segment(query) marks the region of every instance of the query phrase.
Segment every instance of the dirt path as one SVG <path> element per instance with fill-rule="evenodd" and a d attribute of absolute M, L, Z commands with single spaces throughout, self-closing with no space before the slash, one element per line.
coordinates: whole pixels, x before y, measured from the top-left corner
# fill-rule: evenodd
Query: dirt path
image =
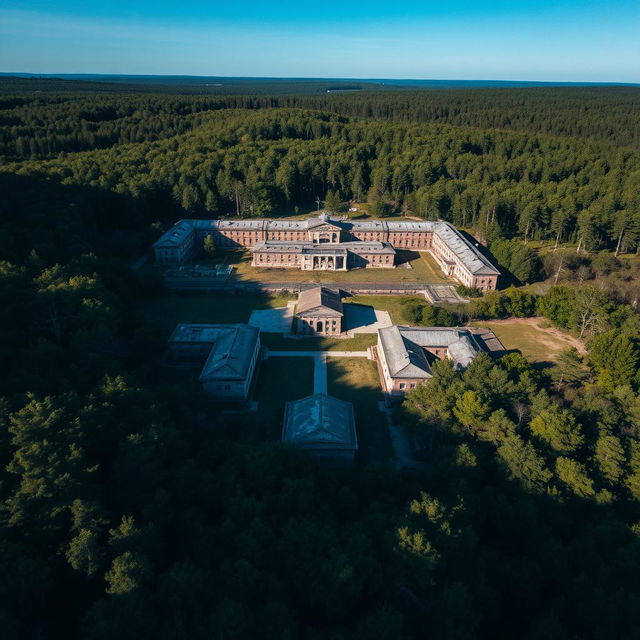
<path fill-rule="evenodd" d="M 491 320 L 486 324 L 499 325 L 525 325 L 533 327 L 537 330 L 552 336 L 556 339 L 564 342 L 569 346 L 575 347 L 582 355 L 586 355 L 587 352 L 583 342 L 567 333 L 552 326 L 548 327 L 542 326 L 550 321 L 543 317 L 533 317 L 531 318 L 512 318 L 501 320 Z M 556 349 L 555 343 L 547 343 L 552 350 Z"/>

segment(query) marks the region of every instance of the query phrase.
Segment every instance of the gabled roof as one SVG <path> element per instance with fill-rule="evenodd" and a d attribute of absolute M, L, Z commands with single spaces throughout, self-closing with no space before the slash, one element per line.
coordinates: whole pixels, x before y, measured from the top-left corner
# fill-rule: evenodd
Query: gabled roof
<path fill-rule="evenodd" d="M 181 220 L 176 223 L 159 238 L 153 245 L 154 248 L 174 248 L 180 246 L 194 230 L 190 220 Z"/>
<path fill-rule="evenodd" d="M 378 330 L 384 357 L 392 377 L 411 378 L 428 378 L 432 376 L 429 362 L 425 353 L 425 349 L 432 348 L 446 348 L 449 358 L 456 368 L 464 368 L 468 367 L 481 349 L 470 330 L 466 328 L 430 327 L 409 327 L 396 325 Z"/>
<path fill-rule="evenodd" d="M 214 339 L 211 350 L 200 375 L 200 381 L 231 380 L 245 380 L 248 374 L 252 358 L 259 340 L 259 328 L 248 325 L 241 324 L 217 325 L 218 332 Z"/>
<path fill-rule="evenodd" d="M 432 377 L 430 365 L 423 348 L 403 336 L 398 326 L 395 325 L 378 330 L 382 347 L 391 377 L 414 378 L 428 378 Z"/>
<path fill-rule="evenodd" d="M 320 213 L 317 217 L 309 218 L 307 221 L 307 228 L 312 229 L 321 226 L 328 226 L 332 228 L 340 230 L 343 226 L 337 221 L 332 221 L 330 217 L 327 213 Z"/>
<path fill-rule="evenodd" d="M 435 232 L 471 273 L 475 275 L 500 275 L 500 273 L 482 253 L 475 247 L 454 227 L 448 223 L 444 222 L 438 222 L 435 229 Z"/>
<path fill-rule="evenodd" d="M 343 317 L 343 305 L 338 292 L 321 286 L 319 286 L 301 291 L 298 298 L 297 307 L 297 316 L 314 315 L 321 312 L 323 316 L 339 317 Z"/>
<path fill-rule="evenodd" d="M 357 450 L 357 438 L 352 404 L 324 394 L 316 394 L 286 404 L 282 436 L 283 442 L 310 449 L 333 450 Z"/>

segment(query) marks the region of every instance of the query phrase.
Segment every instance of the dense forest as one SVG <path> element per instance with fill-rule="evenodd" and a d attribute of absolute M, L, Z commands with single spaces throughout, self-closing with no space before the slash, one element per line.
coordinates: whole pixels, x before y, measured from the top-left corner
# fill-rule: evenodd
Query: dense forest
<path fill-rule="evenodd" d="M 385 120 L 349 118 L 300 109 L 211 110 L 206 100 L 197 106 L 184 99 L 140 98 L 143 109 L 136 111 L 134 99 L 126 97 L 108 109 L 102 106 L 88 115 L 82 102 L 50 104 L 47 113 L 57 134 L 39 136 L 36 129 L 49 130 L 43 115 L 34 115 L 34 125 L 22 134 L 19 125 L 3 127 L 8 155 L 30 156 L 17 164 L 7 164 L 9 170 L 25 175 L 47 176 L 66 184 L 87 185 L 131 196 L 141 206 L 153 206 L 165 224 L 179 214 L 195 217 L 212 216 L 233 212 L 243 215 L 265 215 L 325 199 L 330 191 L 343 199 L 369 200 L 375 214 L 398 210 L 431 219 L 441 218 L 471 229 L 483 240 L 502 236 L 576 243 L 586 250 L 637 251 L 640 238 L 640 155 L 634 151 L 591 140 L 444 125 L 389 122 Z M 48 160 L 50 146 L 69 146 L 71 151 L 103 144 L 109 148 L 82 153 L 63 152 Z M 8 110 L 23 123 L 32 107 L 18 105 Z M 101 123 L 93 128 L 86 122 L 92 117 Z M 72 124 L 83 117 L 81 130 Z"/>
<path fill-rule="evenodd" d="M 0 402 L 0 622 L 6 639 L 209 638 L 374 639 L 378 638 L 509 639 L 633 638 L 640 636 L 640 322 L 635 300 L 599 283 L 624 270 L 613 254 L 638 251 L 640 164 L 636 150 L 618 145 L 617 99 L 597 117 L 588 136 L 476 128 L 474 123 L 421 123 L 303 108 L 218 103 L 210 97 L 25 95 L 3 99 L 0 186 Z M 163 293 L 154 278 L 133 273 L 128 266 L 175 217 L 225 214 L 260 215 L 302 207 L 330 193 L 368 202 L 374 211 L 444 218 L 483 234 L 501 258 L 516 270 L 529 255 L 517 253 L 527 240 L 576 244 L 547 256 L 540 267 L 555 285 L 538 294 L 514 288 L 477 298 L 463 311 L 406 305 L 414 323 L 454 324 L 466 319 L 540 315 L 585 341 L 586 353 L 568 349 L 551 368 L 534 367 L 516 352 L 496 360 L 480 357 L 463 373 L 440 362 L 431 381 L 410 395 L 400 412 L 428 453 L 425 470 L 405 476 L 384 465 L 337 466 L 311 463 L 302 455 L 245 435 L 242 418 L 221 415 L 191 382 L 161 367 L 163 341 L 140 320 L 140 304 Z M 597 140 L 606 125 L 617 132 L 610 141 Z M 591 252 L 597 249 L 611 250 L 607 260 Z M 562 104 L 562 90 L 547 102 Z"/>

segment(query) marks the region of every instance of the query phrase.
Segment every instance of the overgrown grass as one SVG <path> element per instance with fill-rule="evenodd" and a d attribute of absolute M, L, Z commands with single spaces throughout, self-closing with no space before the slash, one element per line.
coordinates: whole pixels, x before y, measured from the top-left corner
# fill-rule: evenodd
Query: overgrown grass
<path fill-rule="evenodd" d="M 284 415 L 284 407 L 286 402 L 295 400 L 313 394 L 314 360 L 310 357 L 273 357 L 262 362 L 254 394 L 254 400 L 258 402 L 258 413 L 248 417 L 249 427 L 259 437 L 270 440 L 280 440 Z"/>
<path fill-rule="evenodd" d="M 499 339 L 507 350 L 517 349 L 530 361 L 536 363 L 554 363 L 561 352 L 568 347 L 575 346 L 576 340 L 571 336 L 555 328 L 551 329 L 541 326 L 544 321 L 542 318 L 528 319 L 526 323 L 517 318 L 513 322 L 505 321 L 497 322 L 485 321 L 471 323 L 475 326 L 489 327 Z"/>
<path fill-rule="evenodd" d="M 407 283 L 416 282 L 436 284 L 452 282 L 443 276 L 438 266 L 430 255 L 424 252 L 420 253 L 416 252 L 407 253 L 408 261 L 412 268 L 408 269 L 399 267 L 393 268 L 362 268 L 346 271 L 303 271 L 293 268 L 264 268 L 251 266 L 252 257 L 250 251 L 221 251 L 217 253 L 213 261 L 217 264 L 230 264 L 235 268 L 231 278 L 240 281 L 288 282 L 323 282 L 338 283 L 342 282 L 357 283 Z"/>
<path fill-rule="evenodd" d="M 322 351 L 326 350 L 345 351 L 364 351 L 369 347 L 375 345 L 377 341 L 377 334 L 357 334 L 354 338 L 344 338 L 346 339 L 310 337 L 290 339 L 291 338 L 285 338 L 280 334 L 267 334 L 263 333 L 261 336 L 262 344 L 273 350 L 284 351 Z"/>
<path fill-rule="evenodd" d="M 378 408 L 378 403 L 383 398 L 380 386 L 377 369 L 374 362 L 363 358 L 331 358 L 327 360 L 328 372 L 328 391 L 330 395 L 353 403 L 359 449 L 359 458 L 365 463 L 369 462 L 388 463 L 393 456 L 392 447 L 385 415 Z"/>
<path fill-rule="evenodd" d="M 344 303 L 353 303 L 371 306 L 379 310 L 389 312 L 391 319 L 394 324 L 411 324 L 405 313 L 405 303 L 409 301 L 415 302 L 423 304 L 428 304 L 424 297 L 410 296 L 356 296 L 342 299 Z"/>
<path fill-rule="evenodd" d="M 190 294 L 167 294 L 156 298 L 144 300 L 140 303 L 139 307 L 142 323 L 159 331 L 164 336 L 168 337 L 177 324 L 181 322 L 202 323 L 223 323 L 248 322 L 252 310 L 280 307 L 284 307 L 291 298 L 286 296 L 272 296 L 264 294 L 238 294 L 192 293 Z"/>

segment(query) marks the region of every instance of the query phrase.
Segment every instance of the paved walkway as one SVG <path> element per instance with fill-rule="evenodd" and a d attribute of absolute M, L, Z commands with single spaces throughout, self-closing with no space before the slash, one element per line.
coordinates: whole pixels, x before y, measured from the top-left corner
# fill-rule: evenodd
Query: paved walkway
<path fill-rule="evenodd" d="M 450 304 L 463 303 L 468 303 L 469 300 L 460 296 L 452 285 L 440 285 L 426 284 L 424 287 L 425 298 L 432 304 L 439 304 L 446 303 Z"/>
<path fill-rule="evenodd" d="M 345 331 L 347 335 L 351 336 L 362 333 L 376 333 L 379 328 L 387 327 L 392 325 L 390 314 L 386 311 L 377 310 L 369 306 L 352 303 L 343 306 L 345 316 L 344 320 L 346 328 Z"/>
<path fill-rule="evenodd" d="M 288 305 L 287 307 L 258 310 L 252 310 L 250 318 L 249 325 L 257 327 L 264 333 L 276 333 L 289 334 L 291 333 L 293 317 L 293 309 Z"/>
<path fill-rule="evenodd" d="M 328 394 L 327 369 L 327 357 L 358 357 L 371 358 L 370 351 L 274 351 L 267 349 L 265 351 L 265 358 L 274 357 L 310 357 L 314 359 L 314 394 L 323 393 Z"/>
<path fill-rule="evenodd" d="M 384 402 L 380 402 L 378 406 L 380 411 L 384 413 L 386 417 L 393 449 L 394 450 L 396 466 L 399 469 L 419 469 L 425 466 L 423 462 L 417 461 L 413 458 L 413 453 L 410 441 L 403 427 L 398 425 L 393 425 L 393 412 L 391 408 L 385 406 Z"/>

